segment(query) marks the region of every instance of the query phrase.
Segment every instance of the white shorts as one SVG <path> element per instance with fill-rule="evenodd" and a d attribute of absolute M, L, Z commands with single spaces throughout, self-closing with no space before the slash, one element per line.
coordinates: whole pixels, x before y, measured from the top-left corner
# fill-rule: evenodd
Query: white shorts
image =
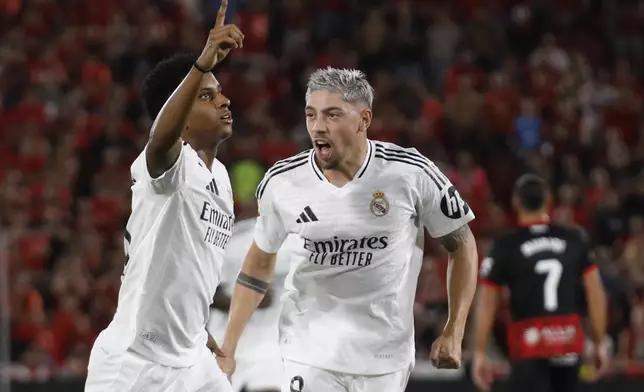
<path fill-rule="evenodd" d="M 236 361 L 236 368 L 231 381 L 234 392 L 239 392 L 244 388 L 247 392 L 268 391 L 280 391 L 283 376 L 283 364 L 280 355 L 273 357 L 266 357 L 260 360 L 250 360 L 239 357 Z"/>
<path fill-rule="evenodd" d="M 340 373 L 329 371 L 295 362 L 284 360 L 284 376 L 282 384 L 281 392 L 317 392 L 321 391 L 328 392 L 403 392 L 405 391 L 413 365 L 397 372 L 380 375 L 368 376 Z"/>
<path fill-rule="evenodd" d="M 88 374 L 85 388 L 85 392 L 127 392 L 150 391 L 179 392 L 232 392 L 232 388 L 226 376 L 219 367 L 214 356 L 206 346 L 195 365 L 185 368 L 177 368 L 161 365 L 150 361 L 135 352 L 129 351 L 117 354 L 112 354 L 99 347 L 94 347 L 91 351 L 88 368 Z"/>

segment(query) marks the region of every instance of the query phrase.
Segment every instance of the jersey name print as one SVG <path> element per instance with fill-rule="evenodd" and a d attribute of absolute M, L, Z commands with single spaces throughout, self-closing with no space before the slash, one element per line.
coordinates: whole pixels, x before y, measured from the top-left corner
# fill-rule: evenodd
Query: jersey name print
<path fill-rule="evenodd" d="M 510 346 L 510 355 L 513 359 L 534 358 L 547 358 L 561 355 L 582 353 L 583 349 L 584 339 L 581 327 L 583 274 L 595 268 L 589 258 L 589 249 L 584 239 L 578 230 L 551 224 L 536 224 L 512 232 L 501 237 L 495 241 L 489 255 L 482 263 L 480 273 L 482 283 L 493 287 L 506 286 L 510 289 L 510 309 L 512 321 L 509 327 L 508 342 Z"/>
<path fill-rule="evenodd" d="M 434 238 L 448 234 L 473 219 L 474 215 L 438 168 L 414 149 L 404 149 L 393 144 L 368 141 L 367 156 L 353 180 L 339 188 L 328 182 L 315 162 L 314 152 L 310 150 L 277 163 L 268 172 L 258 188 L 259 215 L 255 231 L 255 242 L 264 252 L 275 253 L 287 235 L 295 235 L 299 242 L 292 255 L 293 284 L 283 297 L 283 309 L 280 325 L 280 338 L 283 355 L 290 360 L 329 370 L 357 374 L 381 374 L 405 369 L 413 359 L 413 300 L 423 252 L 423 225 Z M 441 207 L 442 199 L 451 204 L 444 212 Z"/>
<path fill-rule="evenodd" d="M 132 212 L 126 226 L 125 247 L 128 262 L 124 269 L 117 310 L 112 322 L 95 343 L 109 352 L 132 350 L 152 361 L 166 366 L 179 367 L 192 366 L 207 339 L 205 327 L 209 314 L 209 307 L 219 281 L 226 246 L 233 230 L 234 215 L 228 175 L 224 166 L 215 160 L 212 170 L 208 169 L 190 146 L 185 144 L 175 164 L 158 178 L 151 178 L 147 170 L 144 151 L 132 165 Z"/>

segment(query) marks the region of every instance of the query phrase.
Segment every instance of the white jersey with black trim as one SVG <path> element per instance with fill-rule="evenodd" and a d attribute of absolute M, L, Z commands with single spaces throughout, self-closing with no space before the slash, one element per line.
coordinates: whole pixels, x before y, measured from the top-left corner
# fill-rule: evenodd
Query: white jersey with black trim
<path fill-rule="evenodd" d="M 185 143 L 177 160 L 171 168 L 157 178 L 152 178 L 148 172 L 144 150 L 131 166 L 132 186 L 132 212 L 126 226 L 125 245 L 127 259 L 119 295 L 117 311 L 112 322 L 100 335 L 95 344 L 112 353 L 132 350 L 154 362 L 170 367 L 188 367 L 193 365 L 207 341 L 205 326 L 209 316 L 209 308 L 219 281 L 226 247 L 233 230 L 234 216 L 232 191 L 226 168 L 216 159 L 210 171 L 193 149 Z"/>
<path fill-rule="evenodd" d="M 244 363 L 260 362 L 266 359 L 279 358 L 279 348 L 278 321 L 281 308 L 279 300 L 284 291 L 284 286 L 290 267 L 291 254 L 289 250 L 298 244 L 296 236 L 291 236 L 286 239 L 277 253 L 276 264 L 270 290 L 272 295 L 273 301 L 271 305 L 265 308 L 259 309 L 254 313 L 245 329 L 237 346 L 236 358 L 244 359 Z M 221 282 L 217 290 L 222 290 L 227 297 L 231 297 L 238 276 L 248 251 L 253 241 L 256 218 L 251 218 L 237 222 L 226 253 Z M 218 343 L 223 341 L 229 313 L 213 308 L 208 325 L 208 330 Z"/>
<path fill-rule="evenodd" d="M 257 191 L 259 215 L 255 231 L 255 243 L 266 252 L 276 252 L 288 234 L 299 236 L 299 246 L 292 253 L 292 285 L 282 297 L 283 310 L 280 320 L 280 344 L 285 359 L 337 372 L 366 375 L 385 374 L 407 368 L 414 359 L 413 302 L 423 254 L 424 226 L 432 237 L 440 237 L 450 233 L 474 219 L 474 214 L 447 178 L 431 161 L 412 148 L 406 149 L 390 143 L 368 141 L 368 152 L 363 164 L 352 181 L 340 188 L 329 183 L 315 162 L 313 149 L 276 163 L 266 174 Z"/>

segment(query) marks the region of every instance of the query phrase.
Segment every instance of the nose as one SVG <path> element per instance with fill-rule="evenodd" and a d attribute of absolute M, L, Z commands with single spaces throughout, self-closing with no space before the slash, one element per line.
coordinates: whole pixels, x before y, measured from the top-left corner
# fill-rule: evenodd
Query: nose
<path fill-rule="evenodd" d="M 229 99 L 224 95 L 221 93 L 219 93 L 215 102 L 217 109 L 228 109 L 231 103 Z"/>
<path fill-rule="evenodd" d="M 313 123 L 311 129 L 314 134 L 320 134 L 325 133 L 329 130 L 328 129 L 325 122 L 319 119 L 315 119 Z"/>

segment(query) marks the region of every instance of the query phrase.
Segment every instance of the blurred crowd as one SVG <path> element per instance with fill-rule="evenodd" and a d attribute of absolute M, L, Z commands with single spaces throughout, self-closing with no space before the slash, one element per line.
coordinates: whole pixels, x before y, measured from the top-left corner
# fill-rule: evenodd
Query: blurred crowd
<path fill-rule="evenodd" d="M 552 218 L 559 223 L 583 227 L 592 239 L 594 260 L 599 264 L 611 301 L 610 332 L 618 365 L 644 359 L 644 74 L 644 0 L 237 0 L 234 19 L 246 35 L 244 49 L 235 51 L 216 74 L 232 104 L 236 132 L 220 151 L 220 158 L 229 168 L 240 218 L 254 215 L 253 193 L 266 168 L 277 160 L 309 147 L 303 113 L 306 79 L 312 69 L 325 66 L 362 68 L 367 73 L 377 92 L 370 138 L 416 147 L 445 171 L 478 216 L 472 225 L 483 256 L 494 236 L 515 224 L 509 201 L 513 182 L 522 171 L 533 170 L 549 180 L 553 191 Z M 0 0 L 0 217 L 7 241 L 3 268 L 10 304 L 2 303 L 2 312 L 10 314 L 12 376 L 21 379 L 80 376 L 85 372 L 89 351 L 97 333 L 109 323 L 114 312 L 124 263 L 123 228 L 129 212 L 129 165 L 145 145 L 151 123 L 139 100 L 139 89 L 146 72 L 159 60 L 178 51 L 200 52 L 219 3 L 215 1 L 185 0 Z M 418 357 L 424 358 L 446 318 L 445 255 L 429 240 L 415 306 Z M 500 313 L 496 345 L 503 352 L 505 314 Z"/>

